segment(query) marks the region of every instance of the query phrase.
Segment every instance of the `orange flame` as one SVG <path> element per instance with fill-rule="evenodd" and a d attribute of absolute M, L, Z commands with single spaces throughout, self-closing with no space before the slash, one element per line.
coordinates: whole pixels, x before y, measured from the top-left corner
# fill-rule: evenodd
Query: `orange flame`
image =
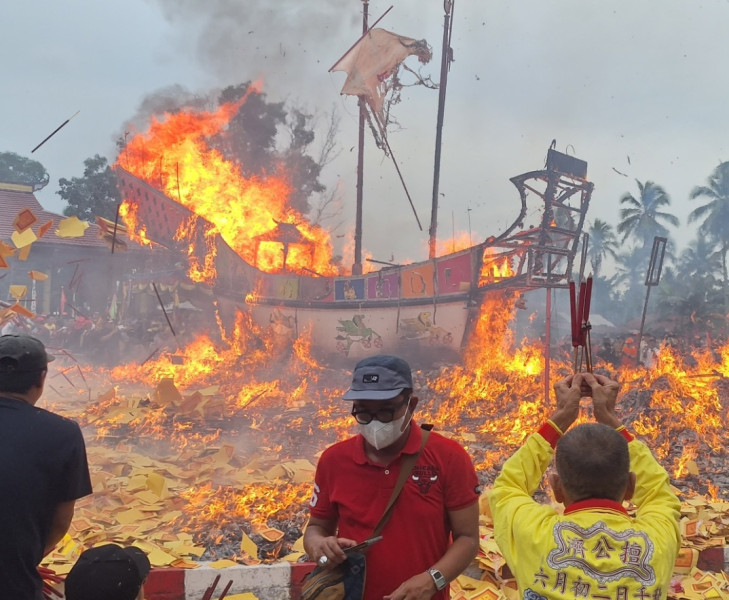
<path fill-rule="evenodd" d="M 182 111 L 153 119 L 147 131 L 137 135 L 129 141 L 118 161 L 127 171 L 164 192 L 167 197 L 187 208 L 211 225 L 205 233 L 206 240 L 217 234 L 246 262 L 268 272 L 287 270 L 302 273 L 313 271 L 323 275 L 336 275 L 336 268 L 331 264 L 332 252 L 330 235 L 288 205 L 291 189 L 285 174 L 244 177 L 236 164 L 208 145 L 208 139 L 223 131 L 245 101 L 247 96 L 237 102 L 224 104 L 213 112 Z M 191 279 L 209 281 L 216 276 L 212 265 L 214 261 L 207 246 L 204 264 L 192 264 Z M 145 237 L 134 218 L 134 210 L 127 206 L 132 203 L 127 198 L 122 216 L 132 235 Z M 278 230 L 280 224 L 295 226 L 300 238 L 283 242 Z M 177 231 L 176 239 L 194 240 L 188 222 Z M 196 255 L 195 248 L 190 248 L 190 256 Z"/>

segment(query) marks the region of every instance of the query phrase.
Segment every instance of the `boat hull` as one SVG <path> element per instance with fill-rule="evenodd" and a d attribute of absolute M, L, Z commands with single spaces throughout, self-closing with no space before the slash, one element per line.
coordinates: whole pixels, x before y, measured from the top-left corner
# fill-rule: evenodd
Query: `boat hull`
<path fill-rule="evenodd" d="M 434 360 L 451 358 L 458 353 L 467 331 L 471 315 L 468 298 L 464 296 L 441 302 L 426 302 L 398 305 L 390 303 L 378 305 L 354 303 L 348 306 L 332 305 L 317 307 L 295 306 L 263 302 L 249 303 L 249 313 L 274 347 L 290 347 L 298 339 L 311 340 L 311 352 L 318 356 L 352 360 L 378 353 L 392 353 L 413 357 L 427 357 Z"/>

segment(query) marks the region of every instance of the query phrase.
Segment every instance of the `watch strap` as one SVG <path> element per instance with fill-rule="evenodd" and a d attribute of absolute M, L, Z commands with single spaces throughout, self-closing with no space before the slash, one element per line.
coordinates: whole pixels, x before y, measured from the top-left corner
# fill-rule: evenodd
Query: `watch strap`
<path fill-rule="evenodd" d="M 430 575 L 434 582 L 437 590 L 440 591 L 444 589 L 448 584 L 448 582 L 444 576 L 439 570 L 434 568 L 430 568 L 427 572 Z"/>

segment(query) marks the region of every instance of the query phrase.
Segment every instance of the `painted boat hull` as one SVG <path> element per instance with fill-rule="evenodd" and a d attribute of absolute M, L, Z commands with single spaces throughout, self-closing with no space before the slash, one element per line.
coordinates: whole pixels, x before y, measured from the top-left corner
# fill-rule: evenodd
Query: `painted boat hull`
<path fill-rule="evenodd" d="M 286 350 L 298 341 L 309 344 L 311 355 L 331 360 L 354 359 L 380 352 L 394 352 L 406 357 L 451 358 L 463 348 L 486 293 L 506 292 L 516 296 L 530 289 L 568 286 L 593 186 L 586 178 L 586 162 L 549 149 L 546 169 L 527 173 L 511 178 L 521 197 L 521 208 L 514 222 L 499 235 L 462 251 L 408 265 L 390 266 L 366 275 L 334 277 L 263 272 L 240 258 L 207 221 L 123 169 L 116 168 L 124 201 L 136 205 L 139 221 L 145 225 L 148 237 L 184 255 L 188 246 L 193 246 L 199 254 L 193 258 L 200 264 L 213 254 L 216 274 L 213 284 L 219 315 L 225 327 L 233 327 L 237 312 L 246 312 L 270 342 Z M 179 243 L 177 233 L 184 223 L 196 222 L 197 239 Z M 532 218 L 541 213 L 540 225 L 523 228 L 527 214 Z"/>

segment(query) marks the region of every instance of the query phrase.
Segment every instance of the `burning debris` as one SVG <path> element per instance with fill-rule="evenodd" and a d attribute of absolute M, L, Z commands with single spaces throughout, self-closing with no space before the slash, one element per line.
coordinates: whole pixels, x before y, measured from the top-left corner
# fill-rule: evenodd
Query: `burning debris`
<path fill-rule="evenodd" d="M 339 321 L 346 344 L 347 369 L 325 365 L 313 358 L 312 332 L 301 330 L 296 314 L 272 311 L 265 330 L 236 299 L 233 324 L 222 322 L 222 296 L 208 299 L 207 310 L 190 319 L 207 325 L 182 333 L 172 321 L 157 283 L 150 282 L 172 338 L 157 337 L 139 360 L 108 360 L 109 368 L 87 366 L 68 353 L 62 353 L 50 379 L 55 411 L 78 419 L 86 435 L 94 494 L 78 503 L 70 534 L 44 564 L 65 573 L 83 548 L 102 541 L 136 545 L 146 551 L 153 565 L 194 568 L 203 560 L 219 565 L 304 559 L 301 539 L 316 459 L 325 447 L 352 434 L 353 423 L 340 396 L 348 384 L 351 348 L 373 354 L 384 339 L 358 314 Z M 332 297 L 331 279 L 338 274 L 328 233 L 309 223 L 287 203 L 290 187 L 283 174 L 247 178 L 207 142 L 223 129 L 245 98 L 208 113 L 179 112 L 156 122 L 127 143 L 116 165 L 142 183 L 127 186 L 126 193 L 140 197 L 159 188 L 180 205 L 164 213 L 154 203 L 124 202 L 118 211 L 130 236 L 141 244 L 163 243 L 189 259 L 191 281 L 214 283 L 218 237 L 253 269 L 282 276 L 272 280 L 281 299 L 296 296 L 283 272 L 320 275 L 311 296 L 316 303 Z M 422 419 L 458 441 L 470 452 L 483 485 L 489 487 L 503 462 L 542 421 L 545 411 L 545 363 L 542 346 L 515 340 L 510 325 L 520 295 L 508 290 L 486 293 L 473 312 L 471 334 L 458 363 L 446 349 L 454 337 L 425 312 L 403 322 L 417 328 L 417 343 L 438 345 L 440 362 L 423 362 L 415 377 Z M 685 499 L 684 526 L 689 569 L 696 564 L 694 549 L 724 543 L 728 495 L 725 438 L 728 415 L 729 346 L 687 356 L 663 346 L 652 369 L 631 369 L 609 374 L 623 381 L 621 415 L 626 425 L 649 442 Z M 485 569 L 478 584 L 460 577 L 454 595 L 469 599 L 504 595 L 504 565 L 490 538 L 488 513 L 484 508 L 480 564 Z M 493 253 L 482 248 L 476 285 L 500 285 L 513 276 L 514 255 Z M 471 284 L 471 257 L 463 253 L 442 274 L 459 293 Z M 397 276 L 381 275 L 373 287 L 379 301 L 400 301 Z M 549 378 L 554 381 L 575 369 L 576 359 L 567 355 L 551 358 Z M 440 274 L 434 271 L 416 281 L 425 291 Z M 361 300 L 358 290 L 342 288 L 346 300 Z M 611 367 L 589 356 L 589 365 L 598 372 Z M 245 279 L 236 264 L 229 279 Z M 459 268 L 468 274 L 468 280 L 457 280 Z M 74 402 L 61 402 L 61 398 L 76 394 Z M 588 189 L 568 185 L 588 197 Z M 549 502 L 545 488 L 539 494 Z"/>
<path fill-rule="evenodd" d="M 89 401 L 84 393 L 72 403 L 53 405 L 53 409 L 78 419 L 86 433 L 95 494 L 79 503 L 69 538 L 45 563 L 62 574 L 82 548 L 103 540 L 138 545 L 148 552 L 153 565 L 195 567 L 200 560 L 226 560 L 246 564 L 303 558 L 300 534 L 307 518 L 307 505 L 318 452 L 352 433 L 352 424 L 340 395 L 348 383 L 348 370 L 326 367 L 313 361 L 302 344 L 285 357 L 258 343 L 254 325 L 241 316 L 236 333 L 217 345 L 205 336 L 178 352 L 179 361 L 165 354 L 141 364 L 125 364 L 110 371 L 83 369 L 90 387 L 107 390 Z M 669 348 L 662 348 L 655 369 L 622 371 L 621 416 L 633 431 L 648 440 L 684 498 L 686 522 L 695 521 L 687 547 L 717 544 L 726 533 L 724 521 L 729 498 L 724 438 L 727 421 L 727 386 L 729 347 L 691 357 L 691 368 Z M 515 345 L 509 329 L 511 302 L 495 297 L 486 306 L 465 354 L 464 365 L 433 364 L 414 373 L 423 411 L 421 419 L 459 440 L 472 456 L 483 485 L 489 487 L 504 459 L 538 426 L 544 413 L 542 349 L 526 343 Z M 571 371 L 570 356 L 552 364 L 554 379 Z"/>

